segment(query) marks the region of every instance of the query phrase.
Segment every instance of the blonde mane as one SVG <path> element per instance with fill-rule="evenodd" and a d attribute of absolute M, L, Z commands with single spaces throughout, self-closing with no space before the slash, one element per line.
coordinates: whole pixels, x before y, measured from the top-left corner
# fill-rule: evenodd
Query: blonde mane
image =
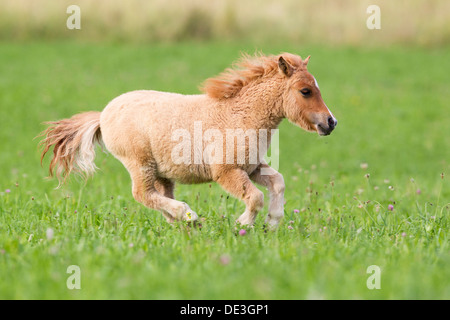
<path fill-rule="evenodd" d="M 207 79 L 201 88 L 201 90 L 209 96 L 216 99 L 227 99 L 236 96 L 243 88 L 256 80 L 263 77 L 275 75 L 278 71 L 278 59 L 281 55 L 287 61 L 296 69 L 303 67 L 303 61 L 299 56 L 288 53 L 284 53 L 277 56 L 266 56 L 259 54 L 252 56 L 243 53 L 241 57 L 237 62 L 234 63 L 232 68 L 228 68 L 223 72 L 219 76 Z"/>

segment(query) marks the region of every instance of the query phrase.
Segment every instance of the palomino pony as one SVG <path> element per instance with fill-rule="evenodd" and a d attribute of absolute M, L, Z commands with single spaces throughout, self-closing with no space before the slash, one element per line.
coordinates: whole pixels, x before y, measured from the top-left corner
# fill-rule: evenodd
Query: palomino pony
<path fill-rule="evenodd" d="M 178 182 L 187 184 L 214 181 L 220 184 L 224 190 L 243 201 L 246 206 L 245 211 L 236 221 L 244 225 L 253 223 L 259 210 L 264 206 L 264 195 L 251 181 L 268 188 L 270 199 L 266 223 L 276 227 L 284 214 L 284 181 L 282 175 L 268 165 L 261 156 L 254 158 L 250 151 L 251 139 L 232 141 L 232 148 L 225 148 L 222 138 L 232 129 L 245 131 L 254 130 L 258 136 L 270 142 L 273 131 L 285 117 L 296 125 L 308 131 L 316 132 L 320 135 L 329 135 L 338 123 L 323 101 L 316 80 L 307 70 L 308 57 L 304 61 L 297 55 L 284 53 L 277 56 L 252 56 L 244 55 L 234 67 L 226 70 L 219 77 L 207 79 L 203 87 L 204 94 L 190 95 L 143 90 L 128 92 L 112 100 L 102 112 L 91 111 L 75 115 L 71 118 L 49 123 L 49 128 L 42 133 L 46 138 L 40 142 L 44 145 L 41 161 L 52 146 L 54 147 L 49 169 L 51 177 L 55 173 L 61 184 L 72 171 L 88 175 L 96 170 L 94 162 L 96 143 L 103 144 L 107 150 L 123 163 L 132 178 L 132 191 L 134 198 L 148 208 L 160 210 L 168 221 L 181 220 L 194 221 L 199 217 L 187 204 L 174 199 L 174 183 Z M 195 152 L 204 147 L 205 140 L 194 141 L 194 145 L 179 142 L 182 133 L 192 136 L 208 132 L 219 143 L 209 157 L 196 157 Z M 268 145 L 257 148 L 258 155 L 264 155 Z M 236 150 L 245 148 L 245 155 L 239 159 Z M 262 130 L 269 133 L 261 135 Z"/>

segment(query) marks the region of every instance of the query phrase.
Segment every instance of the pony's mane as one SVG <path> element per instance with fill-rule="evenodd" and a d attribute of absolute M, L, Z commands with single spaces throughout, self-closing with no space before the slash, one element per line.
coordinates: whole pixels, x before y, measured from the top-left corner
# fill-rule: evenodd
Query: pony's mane
<path fill-rule="evenodd" d="M 216 99 L 227 99 L 236 96 L 243 88 L 257 79 L 267 76 L 274 75 L 278 70 L 278 59 L 281 56 L 295 68 L 301 68 L 303 65 L 301 58 L 299 56 L 288 53 L 284 53 L 277 56 L 265 56 L 261 54 L 256 54 L 252 56 L 244 53 L 238 61 L 234 63 L 232 68 L 228 68 L 217 77 L 207 79 L 201 88 L 201 90 L 209 96 Z"/>

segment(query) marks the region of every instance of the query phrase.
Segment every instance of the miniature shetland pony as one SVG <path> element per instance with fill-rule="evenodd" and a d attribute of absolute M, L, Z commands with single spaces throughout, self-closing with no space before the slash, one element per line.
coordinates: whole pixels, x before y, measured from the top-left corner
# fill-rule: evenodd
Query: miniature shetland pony
<path fill-rule="evenodd" d="M 307 131 L 316 132 L 320 135 L 329 135 L 337 125 L 337 121 L 324 102 L 315 78 L 307 71 L 309 57 L 303 60 L 297 55 L 285 53 L 275 56 L 243 56 L 236 64 L 217 77 L 208 79 L 202 87 L 204 94 L 190 95 L 144 90 L 125 93 L 112 100 L 102 112 L 93 111 L 77 114 L 71 118 L 49 123 L 49 127 L 44 132 L 42 159 L 53 146 L 53 155 L 49 169 L 51 177 L 55 174 L 62 183 L 72 171 L 88 175 L 95 171 L 95 144 L 101 144 L 126 166 L 132 180 L 132 193 L 136 200 L 151 209 L 160 210 L 168 221 L 181 220 L 194 221 L 199 217 L 187 204 L 174 199 L 174 182 L 188 184 L 215 181 L 225 190 L 245 203 L 245 211 L 236 221 L 242 224 L 252 224 L 264 204 L 263 193 L 252 182 L 268 188 L 270 200 L 266 222 L 269 226 L 277 226 L 284 213 L 284 195 L 285 185 L 282 175 L 266 163 L 262 157 L 267 150 L 268 145 L 256 147 L 258 157 L 254 158 L 249 150 L 253 139 L 240 140 L 230 148 L 226 148 L 223 140 L 231 130 L 253 131 L 257 134 L 256 141 L 261 138 L 270 143 L 272 133 L 284 118 Z M 193 144 L 180 144 L 181 132 L 193 136 L 209 131 L 217 143 L 217 148 L 206 157 L 191 156 L 196 152 L 202 152 L 206 143 L 205 136 Z M 236 150 L 244 148 L 244 156 L 239 159 Z M 263 129 L 267 134 L 262 136 Z"/>

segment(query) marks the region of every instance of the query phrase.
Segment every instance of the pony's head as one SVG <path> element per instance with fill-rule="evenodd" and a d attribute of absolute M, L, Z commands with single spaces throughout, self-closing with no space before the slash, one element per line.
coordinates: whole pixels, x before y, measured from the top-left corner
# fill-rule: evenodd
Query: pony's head
<path fill-rule="evenodd" d="M 283 95 L 283 110 L 285 117 L 295 124 L 308 131 L 316 132 L 320 135 L 329 135 L 337 125 L 337 121 L 324 102 L 322 98 L 320 90 L 316 80 L 307 70 L 307 64 L 309 60 L 309 55 L 304 61 L 298 56 L 287 53 L 278 56 L 278 66 L 279 72 L 286 82 L 286 86 Z"/>

